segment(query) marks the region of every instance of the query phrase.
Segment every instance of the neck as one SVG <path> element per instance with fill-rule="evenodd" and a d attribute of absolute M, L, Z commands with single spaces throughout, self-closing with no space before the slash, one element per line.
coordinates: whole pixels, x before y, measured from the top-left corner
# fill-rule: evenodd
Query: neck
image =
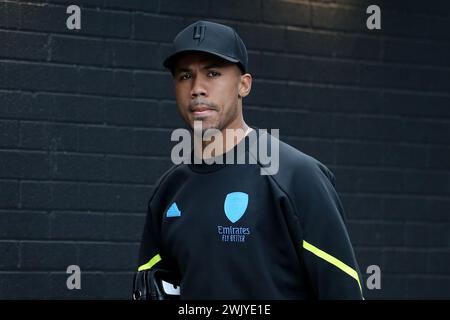
<path fill-rule="evenodd" d="M 202 143 L 197 145 L 199 146 L 193 150 L 198 158 L 202 157 L 203 159 L 212 157 L 216 157 L 227 152 L 236 146 L 252 129 L 242 120 L 240 123 L 234 126 L 228 126 L 220 131 L 221 135 L 221 139 L 214 136 L 210 139 L 204 140 L 205 136 L 203 133 L 202 138 Z"/>

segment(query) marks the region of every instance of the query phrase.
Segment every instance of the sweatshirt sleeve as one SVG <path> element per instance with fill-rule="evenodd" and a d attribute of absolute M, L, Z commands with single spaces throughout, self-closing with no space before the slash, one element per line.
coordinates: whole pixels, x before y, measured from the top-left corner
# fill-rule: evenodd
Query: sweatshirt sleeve
<path fill-rule="evenodd" d="M 160 225 L 156 216 L 151 209 L 151 200 L 148 205 L 148 209 L 142 234 L 139 254 L 138 265 L 138 271 L 142 271 L 151 269 L 154 265 L 160 264 L 161 259 L 160 246 Z"/>
<path fill-rule="evenodd" d="M 163 200 L 165 196 L 161 196 L 160 193 L 164 194 L 164 182 L 166 178 L 176 167 L 175 165 L 160 177 L 156 184 L 156 186 L 148 202 L 147 213 L 141 238 L 138 261 L 138 271 L 149 270 L 155 266 L 162 269 L 173 271 L 175 268 L 173 264 L 169 262 L 162 251 L 161 235 L 162 219 L 162 213 L 165 204 Z"/>
<path fill-rule="evenodd" d="M 293 202 L 298 211 L 302 231 L 301 256 L 314 291 L 319 299 L 363 299 L 362 280 L 351 242 L 344 221 L 344 211 L 334 187 L 334 176 L 329 169 L 317 161 L 301 167 L 295 177 L 294 183 L 295 187 Z"/>

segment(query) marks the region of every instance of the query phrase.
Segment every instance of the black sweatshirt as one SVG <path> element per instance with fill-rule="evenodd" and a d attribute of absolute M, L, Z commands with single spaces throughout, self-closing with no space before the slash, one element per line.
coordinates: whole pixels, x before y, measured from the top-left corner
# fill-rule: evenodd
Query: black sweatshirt
<path fill-rule="evenodd" d="M 180 277 L 181 299 L 362 299 L 362 286 L 360 273 L 343 219 L 344 211 L 334 187 L 334 177 L 330 170 L 317 160 L 280 141 L 279 146 L 279 171 L 272 175 L 261 175 L 262 165 L 258 156 L 251 151 L 249 135 L 239 143 L 246 143 L 246 164 L 180 164 L 169 169 L 160 179 L 148 204 L 148 211 L 141 244 L 138 273 L 156 266 L 171 270 Z M 275 137 L 257 130 L 259 137 L 265 136 L 270 150 L 270 141 Z M 251 165 L 250 158 L 258 162 Z M 229 152 L 236 152 L 236 147 Z"/>

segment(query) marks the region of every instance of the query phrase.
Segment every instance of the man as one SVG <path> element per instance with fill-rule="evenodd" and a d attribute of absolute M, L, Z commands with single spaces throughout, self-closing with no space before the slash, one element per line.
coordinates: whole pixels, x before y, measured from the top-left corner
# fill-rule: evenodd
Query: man
<path fill-rule="evenodd" d="M 242 100 L 251 92 L 252 78 L 247 69 L 248 58 L 245 46 L 238 34 L 230 27 L 206 21 L 199 21 L 183 29 L 175 38 L 173 50 L 163 65 L 172 72 L 177 105 L 183 119 L 195 133 L 196 125 L 201 124 L 201 134 L 213 129 L 225 135 L 226 129 L 234 129 L 238 133 L 231 139 L 218 140 L 221 147 L 205 157 L 204 151 L 212 141 L 207 139 L 193 150 L 191 159 L 201 161 L 175 165 L 161 177 L 150 200 L 142 239 L 138 269 L 134 285 L 134 298 L 147 298 L 160 299 L 166 297 L 167 282 L 178 284 L 181 299 L 362 299 L 361 276 L 343 220 L 344 212 L 334 187 L 334 176 L 322 163 L 278 140 L 273 136 L 249 127 L 243 119 Z M 275 140 L 280 147 L 271 151 L 279 153 L 278 171 L 267 174 L 260 174 L 265 167 L 251 147 L 255 145 L 252 135 L 260 140 L 265 137 L 269 147 Z M 232 164 L 215 161 L 226 155 L 239 153 L 240 147 L 248 144 L 244 159 L 254 159 L 254 163 Z"/>

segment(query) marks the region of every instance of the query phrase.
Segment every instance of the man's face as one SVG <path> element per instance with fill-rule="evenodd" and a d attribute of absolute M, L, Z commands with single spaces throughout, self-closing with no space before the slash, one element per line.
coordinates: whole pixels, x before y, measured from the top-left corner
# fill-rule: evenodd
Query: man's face
<path fill-rule="evenodd" d="M 240 69 L 234 64 L 208 53 L 196 52 L 184 54 L 179 58 L 174 67 L 174 78 L 176 101 L 181 115 L 185 122 L 192 128 L 194 127 L 194 121 L 202 121 L 202 126 L 203 130 L 213 128 L 221 130 L 227 128 L 235 128 L 239 126 L 239 122 L 242 118 L 242 104 L 239 95 L 242 84 Z"/>

